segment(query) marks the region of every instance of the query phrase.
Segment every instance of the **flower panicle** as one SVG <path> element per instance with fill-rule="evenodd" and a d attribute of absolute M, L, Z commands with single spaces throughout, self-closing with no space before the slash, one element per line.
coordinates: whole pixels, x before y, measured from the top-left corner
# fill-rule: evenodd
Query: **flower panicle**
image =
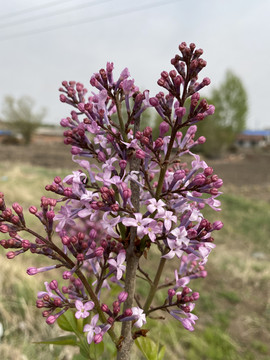
<path fill-rule="evenodd" d="M 62 81 L 60 101 L 73 106 L 70 115 L 62 120 L 64 143 L 70 147 L 72 158 L 78 169 L 63 178 L 56 176 L 44 189 L 53 196 L 42 196 L 39 207 L 30 206 L 29 211 L 43 226 L 46 234 L 42 235 L 27 227 L 22 206 L 16 202 L 8 209 L 3 195 L 0 191 L 0 231 L 5 238 L 0 240 L 0 245 L 6 249 L 9 260 L 27 251 L 45 256 L 56 263 L 50 266 L 28 268 L 27 273 L 33 275 L 52 270 L 61 269 L 64 285 L 60 287 L 57 281 L 45 282 L 46 291 L 39 292 L 36 306 L 43 309 L 47 324 L 53 324 L 57 318 L 70 309 L 77 319 L 91 319 L 84 327 L 88 343 L 100 343 L 105 333 L 112 334 L 114 323 L 131 321 L 134 327 L 143 327 L 150 312 L 165 310 L 188 330 L 193 331 L 197 316 L 192 313 L 200 294 L 186 286 L 194 279 L 207 277 L 206 265 L 209 255 L 215 247 L 213 233 L 224 227 L 221 221 L 210 222 L 203 215 L 204 206 L 209 206 L 216 211 L 220 211 L 220 203 L 218 199 L 223 182 L 209 165 L 193 152 L 196 145 L 205 143 L 205 136 L 196 137 L 197 123 L 214 113 L 214 106 L 201 99 L 199 91 L 210 84 L 210 78 L 198 79 L 207 62 L 201 58 L 203 51 L 183 42 L 179 46 L 179 53 L 171 61 L 174 70 L 162 71 L 157 83 L 164 90 L 151 97 L 148 90 L 140 92 L 126 67 L 117 78 L 114 74 L 114 63 L 109 63 L 91 77 L 90 84 L 95 90 L 89 93 L 82 83 L 71 81 Z M 179 262 L 179 269 L 164 283 L 160 285 L 160 278 L 153 278 L 139 265 L 136 273 L 150 285 L 149 297 L 143 300 L 135 296 L 136 306 L 129 300 L 130 294 L 125 289 L 130 257 L 147 258 L 152 246 L 159 253 L 161 263 L 174 259 Z M 140 118 L 148 108 L 153 108 L 161 118 L 157 137 L 149 124 L 143 128 L 139 126 Z M 163 303 L 151 305 L 157 289 L 166 289 Z M 115 287 L 121 290 L 117 298 L 109 301 L 106 294 Z M 19 235 L 22 231 L 28 233 L 27 240 Z M 190 106 L 185 104 L 190 97 Z"/>

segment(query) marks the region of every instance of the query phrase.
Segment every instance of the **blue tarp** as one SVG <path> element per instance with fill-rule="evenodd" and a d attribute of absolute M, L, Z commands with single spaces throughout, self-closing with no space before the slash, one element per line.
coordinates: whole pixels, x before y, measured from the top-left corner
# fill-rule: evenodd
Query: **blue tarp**
<path fill-rule="evenodd" d="M 270 130 L 246 130 L 241 133 L 241 134 L 253 136 L 270 136 Z"/>
<path fill-rule="evenodd" d="M 0 136 L 3 135 L 8 135 L 8 136 L 12 135 L 12 132 L 8 130 L 0 130 Z"/>

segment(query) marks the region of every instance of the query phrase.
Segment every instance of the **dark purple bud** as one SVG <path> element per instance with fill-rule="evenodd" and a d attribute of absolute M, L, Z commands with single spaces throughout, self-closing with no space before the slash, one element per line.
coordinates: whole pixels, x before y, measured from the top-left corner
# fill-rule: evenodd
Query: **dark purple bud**
<path fill-rule="evenodd" d="M 99 161 L 104 162 L 106 161 L 106 156 L 104 152 L 100 151 L 99 150 L 98 157 Z"/>
<path fill-rule="evenodd" d="M 168 289 L 168 295 L 171 300 L 175 294 L 176 293 L 174 289 Z"/>
<path fill-rule="evenodd" d="M 83 262 L 85 258 L 84 255 L 85 254 L 80 253 L 76 255 L 78 256 L 76 257 L 79 262 Z"/>
<path fill-rule="evenodd" d="M 133 313 L 131 309 L 129 308 L 130 309 L 126 309 L 123 315 L 125 316 L 123 317 L 127 317 L 132 316 Z"/>
<path fill-rule="evenodd" d="M 204 174 L 205 176 L 209 176 L 213 174 L 213 168 L 212 167 L 208 167 L 204 169 Z"/>
<path fill-rule="evenodd" d="M 157 98 L 155 97 L 153 97 L 149 99 L 149 102 L 151 106 L 156 107 L 159 105 L 159 102 Z"/>
<path fill-rule="evenodd" d="M 127 165 L 127 161 L 125 160 L 120 160 L 119 165 L 122 170 L 124 170 L 125 169 Z"/>
<path fill-rule="evenodd" d="M 58 287 L 58 282 L 56 280 L 52 280 L 49 285 L 50 289 L 52 290 L 56 290 Z"/>
<path fill-rule="evenodd" d="M 95 254 L 97 257 L 102 257 L 104 252 L 104 248 L 102 247 L 98 247 L 97 249 L 96 247 Z"/>

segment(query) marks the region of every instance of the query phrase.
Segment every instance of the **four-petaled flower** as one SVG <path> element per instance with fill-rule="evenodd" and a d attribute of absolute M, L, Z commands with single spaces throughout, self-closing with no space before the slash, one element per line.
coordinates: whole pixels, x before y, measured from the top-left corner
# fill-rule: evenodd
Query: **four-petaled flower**
<path fill-rule="evenodd" d="M 74 226 L 75 225 L 75 221 L 71 218 L 72 214 L 71 210 L 71 206 L 65 205 L 67 206 L 61 206 L 61 208 L 54 218 L 54 220 L 59 220 L 59 222 L 56 228 L 56 232 L 60 232 L 66 225 Z"/>
<path fill-rule="evenodd" d="M 126 254 L 125 251 L 120 251 L 117 257 L 117 260 L 111 259 L 108 260 L 108 262 L 112 267 L 116 269 L 117 274 L 116 275 L 117 280 L 120 280 L 122 277 L 124 270 L 125 272 L 126 266 L 124 265 L 122 265 L 126 258 Z"/>
<path fill-rule="evenodd" d="M 153 220 L 145 227 L 144 232 L 145 235 L 148 235 L 151 241 L 154 242 L 158 233 L 160 232 L 160 228 L 155 220 Z"/>
<path fill-rule="evenodd" d="M 99 316 L 97 313 L 96 315 L 94 315 L 92 319 L 90 324 L 85 325 L 83 330 L 84 332 L 88 332 L 87 336 L 87 340 L 88 344 L 91 344 L 93 340 L 94 336 L 94 334 L 98 334 L 101 333 L 102 330 L 100 326 L 96 326 L 97 322 L 98 322 Z"/>
<path fill-rule="evenodd" d="M 93 301 L 90 301 L 85 303 L 81 302 L 83 301 L 77 300 L 75 302 L 76 309 L 79 310 L 75 313 L 75 317 L 78 319 L 81 318 L 85 318 L 89 316 L 89 314 L 88 310 L 92 310 L 94 308 L 94 304 Z"/>
<path fill-rule="evenodd" d="M 177 218 L 174 214 L 173 216 L 173 212 L 169 211 L 165 211 L 164 214 L 163 213 L 161 217 L 164 219 L 164 226 L 167 231 L 171 230 L 172 222 L 177 222 Z"/>
<path fill-rule="evenodd" d="M 122 223 L 126 226 L 132 226 L 137 228 L 137 234 L 139 237 L 143 237 L 145 234 L 145 226 L 146 226 L 151 222 L 154 220 L 150 218 L 143 218 L 143 215 L 140 213 L 134 213 L 135 219 L 133 218 L 124 218 L 122 221 Z"/>
<path fill-rule="evenodd" d="M 147 208 L 150 213 L 157 211 L 157 214 L 160 215 L 164 214 L 165 211 L 163 207 L 166 205 L 162 200 L 158 200 L 158 201 L 154 198 L 147 200 Z"/>
<path fill-rule="evenodd" d="M 146 317 L 142 309 L 138 307 L 133 307 L 131 308 L 132 312 L 132 317 L 133 317 L 137 320 L 134 324 L 134 326 L 139 328 L 143 326 L 146 322 Z"/>

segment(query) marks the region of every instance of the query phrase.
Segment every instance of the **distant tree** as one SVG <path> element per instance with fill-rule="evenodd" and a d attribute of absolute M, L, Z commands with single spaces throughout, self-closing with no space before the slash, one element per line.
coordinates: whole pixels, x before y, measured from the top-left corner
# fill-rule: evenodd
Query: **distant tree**
<path fill-rule="evenodd" d="M 16 100 L 11 96 L 6 96 L 3 103 L 2 113 L 3 115 L 3 120 L 11 130 L 13 130 L 21 134 L 24 140 L 25 144 L 29 144 L 31 141 L 34 132 L 41 124 L 44 117 L 46 113 L 46 109 L 42 109 L 37 112 L 33 110 L 35 103 L 33 99 L 27 96 L 22 97 Z"/>
<path fill-rule="evenodd" d="M 215 114 L 210 118 L 198 125 L 199 132 L 200 134 L 204 133 L 206 135 L 207 141 L 204 147 L 204 151 L 207 156 L 216 157 L 221 155 L 221 153 L 229 149 L 233 144 L 237 135 L 246 128 L 246 120 L 248 109 L 248 103 L 247 94 L 240 78 L 235 75 L 231 71 L 227 71 L 225 78 L 219 88 L 213 90 L 212 94 L 207 100 L 209 104 L 213 104 L 215 107 Z"/>

